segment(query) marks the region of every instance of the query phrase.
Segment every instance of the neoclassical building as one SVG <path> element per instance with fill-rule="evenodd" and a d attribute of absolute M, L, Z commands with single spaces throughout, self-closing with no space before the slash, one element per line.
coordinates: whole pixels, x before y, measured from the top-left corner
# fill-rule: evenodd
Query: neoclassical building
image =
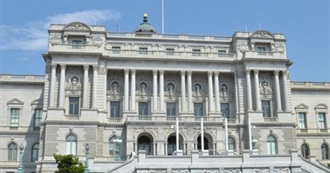
<path fill-rule="evenodd" d="M 89 172 L 184 173 L 210 173 L 305 172 L 312 173 L 330 172 L 328 168 L 322 165 L 329 161 L 330 133 L 330 82 L 319 83 L 311 82 L 294 82 L 290 80 L 289 68 L 292 64 L 286 53 L 286 40 L 283 34 L 273 33 L 263 30 L 252 32 L 236 32 L 229 37 L 190 35 L 159 34 L 153 26 L 149 24 L 145 15 L 142 23 L 132 32 L 107 32 L 105 26 L 89 25 L 77 22 L 66 24 L 51 24 L 49 30 L 48 52 L 42 55 L 45 61 L 45 75 L 20 75 L 0 74 L 0 106 L 1 110 L 0 151 L 0 172 L 7 173 L 16 172 L 20 158 L 20 145 L 23 144 L 22 159 L 25 172 L 53 172 L 57 169 L 53 154 L 72 154 L 78 156 L 83 163 L 86 159 L 86 143 L 89 147 Z"/>

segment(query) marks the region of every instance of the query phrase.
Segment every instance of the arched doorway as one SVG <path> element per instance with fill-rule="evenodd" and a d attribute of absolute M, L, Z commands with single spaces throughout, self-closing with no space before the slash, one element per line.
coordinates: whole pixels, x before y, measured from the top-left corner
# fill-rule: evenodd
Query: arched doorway
<path fill-rule="evenodd" d="M 138 139 L 138 150 L 145 150 L 147 155 L 151 155 L 153 154 L 152 149 L 153 149 L 152 144 L 152 139 L 150 139 L 150 137 L 143 135 L 144 136 L 140 136 Z"/>
<path fill-rule="evenodd" d="M 213 141 L 212 136 L 207 133 L 204 133 L 204 150 L 209 150 L 209 154 L 214 154 L 213 143 Z M 199 135 L 197 139 L 197 150 L 200 150 L 200 152 L 202 147 L 201 142 L 201 135 Z"/>
<path fill-rule="evenodd" d="M 174 135 L 170 135 L 167 140 L 167 155 L 173 155 L 173 154 L 176 150 L 176 136 Z M 183 138 L 180 134 L 179 136 L 179 150 L 184 150 L 183 143 Z"/>

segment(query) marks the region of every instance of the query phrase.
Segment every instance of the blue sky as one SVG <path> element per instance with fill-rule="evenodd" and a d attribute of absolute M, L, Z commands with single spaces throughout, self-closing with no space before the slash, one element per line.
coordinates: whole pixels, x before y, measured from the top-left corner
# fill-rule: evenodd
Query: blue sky
<path fill-rule="evenodd" d="M 329 43 L 330 37 L 330 1 L 326 0 L 164 0 L 165 6 L 165 33 L 178 34 L 189 34 L 227 36 L 232 36 L 235 31 L 255 31 L 259 28 L 277 33 L 284 33 L 287 39 L 287 55 L 294 63 L 290 68 L 290 76 L 292 81 L 307 81 L 330 82 L 330 47 Z M 150 23 L 155 26 L 157 30 L 161 33 L 161 0 L 34 0 L 0 0 L 0 27 L 1 31 L 0 40 L 0 73 L 9 74 L 44 74 L 44 61 L 41 54 L 47 52 L 47 29 L 50 23 L 68 23 L 74 21 L 79 21 L 91 24 L 105 25 L 108 31 L 132 32 L 142 20 L 143 12 L 148 13 Z"/>

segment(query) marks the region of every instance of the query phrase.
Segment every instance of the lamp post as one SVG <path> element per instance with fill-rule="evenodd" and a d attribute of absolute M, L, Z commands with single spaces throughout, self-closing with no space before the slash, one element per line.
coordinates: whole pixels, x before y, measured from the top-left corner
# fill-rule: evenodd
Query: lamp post
<path fill-rule="evenodd" d="M 122 140 L 119 138 L 115 139 L 112 141 L 116 144 L 115 157 L 115 161 L 120 161 L 120 157 L 119 144 L 122 143 Z"/>
<path fill-rule="evenodd" d="M 85 145 L 86 159 L 85 165 L 85 169 L 84 173 L 89 173 L 89 151 L 90 147 L 88 143 Z"/>
<path fill-rule="evenodd" d="M 20 157 L 19 164 L 17 172 L 19 173 L 23 173 L 23 163 L 22 165 L 23 159 L 23 155 L 24 145 L 21 143 L 19 147 L 20 153 Z"/>

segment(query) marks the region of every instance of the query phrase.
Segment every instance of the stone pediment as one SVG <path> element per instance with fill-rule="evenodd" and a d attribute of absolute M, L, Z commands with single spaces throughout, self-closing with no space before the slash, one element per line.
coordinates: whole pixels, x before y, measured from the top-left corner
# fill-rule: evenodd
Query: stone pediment
<path fill-rule="evenodd" d="M 42 105 L 43 104 L 43 100 L 40 99 L 36 99 L 32 101 L 31 104 L 32 105 Z"/>
<path fill-rule="evenodd" d="M 91 28 L 87 25 L 83 23 L 79 22 L 73 22 L 71 23 L 70 23 L 63 28 L 63 30 L 71 30 L 78 31 L 76 30 L 81 31 L 91 31 Z"/>
<path fill-rule="evenodd" d="M 302 103 L 298 105 L 294 108 L 297 109 L 306 109 L 310 108 L 306 105 Z"/>
<path fill-rule="evenodd" d="M 324 104 L 319 104 L 315 106 L 315 109 L 328 109 L 328 106 Z"/>
<path fill-rule="evenodd" d="M 7 102 L 7 105 L 23 105 L 24 103 L 24 102 L 16 98 L 14 99 L 13 99 Z"/>
<path fill-rule="evenodd" d="M 250 36 L 253 38 L 272 38 L 273 40 L 274 36 L 274 35 L 269 32 L 265 30 L 259 30 L 255 32 Z"/>

